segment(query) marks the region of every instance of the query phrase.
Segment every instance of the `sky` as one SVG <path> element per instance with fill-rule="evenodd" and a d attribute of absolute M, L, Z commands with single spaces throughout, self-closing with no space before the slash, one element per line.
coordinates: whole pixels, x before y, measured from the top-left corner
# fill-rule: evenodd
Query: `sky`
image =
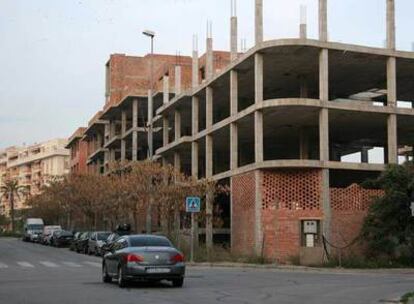
<path fill-rule="evenodd" d="M 192 35 L 198 35 L 200 52 L 205 51 L 206 22 L 211 19 L 213 26 L 214 49 L 229 50 L 230 0 L 9 0 L 0 0 L 0 149 L 13 145 L 31 144 L 58 137 L 69 137 L 79 126 L 86 126 L 89 120 L 104 105 L 105 64 L 111 53 L 122 53 L 130 55 L 145 55 L 149 50 L 149 40 L 140 33 L 145 29 L 156 31 L 155 52 L 160 53 L 191 55 Z M 328 0 L 328 14 L 329 40 L 382 47 L 385 39 L 385 0 Z M 308 36 L 317 39 L 317 0 L 264 0 L 264 35 L 266 40 L 298 36 L 301 5 L 307 5 Z M 396 0 L 397 49 L 411 50 L 414 37 L 412 30 L 414 26 L 414 0 Z M 239 38 L 246 39 L 248 49 L 253 45 L 254 21 L 254 0 L 237 0 L 237 11 L 239 27 Z"/>

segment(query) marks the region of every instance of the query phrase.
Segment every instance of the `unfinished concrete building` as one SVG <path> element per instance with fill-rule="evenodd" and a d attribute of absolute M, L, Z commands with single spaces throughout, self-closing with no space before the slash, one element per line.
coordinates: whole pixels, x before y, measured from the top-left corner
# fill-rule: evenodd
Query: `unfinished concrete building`
<path fill-rule="evenodd" d="M 307 39 L 306 18 L 301 18 L 299 38 L 263 41 L 263 0 L 255 0 L 255 46 L 243 54 L 237 51 L 237 19 L 234 9 L 231 19 L 231 53 L 213 51 L 213 41 L 210 29 L 207 38 L 207 51 L 200 59 L 196 46 L 191 57 L 174 58 L 162 55 L 152 57 L 157 62 L 152 79 L 149 79 L 148 58 L 114 55 L 108 64 L 107 82 L 109 90 L 107 105 L 90 122 L 85 134 L 89 144 L 88 164 L 91 171 L 104 173 L 109 161 L 153 159 L 172 164 L 179 170 L 198 179 L 209 178 L 231 186 L 231 197 L 206 198 L 206 242 L 209 247 L 213 242 L 213 216 L 224 217 L 224 228 L 228 228 L 233 252 L 245 255 L 260 255 L 283 262 L 299 256 L 303 263 L 314 263 L 323 259 L 322 236 L 339 247 L 348 244 L 357 235 L 372 198 L 382 194 L 378 189 L 363 189 L 359 184 L 368 178 L 375 178 L 389 165 L 412 159 L 414 139 L 414 53 L 395 50 L 395 9 L 393 0 L 387 0 L 387 44 L 384 49 L 332 42 L 328 41 L 327 0 L 319 0 L 319 40 Z M 111 72 L 116 60 L 124 62 L 130 69 L 123 69 L 118 76 Z M 126 63 L 128 60 L 143 61 L 136 70 Z"/>
<path fill-rule="evenodd" d="M 382 195 L 380 190 L 360 188 L 359 184 L 367 178 L 374 178 L 390 164 L 412 159 L 412 148 L 414 141 L 414 77 L 414 53 L 395 50 L 395 16 L 394 1 L 387 0 L 387 48 L 376 48 L 329 42 L 327 32 L 327 0 L 319 0 L 319 40 L 307 39 L 306 22 L 301 22 L 299 39 L 286 39 L 263 41 L 263 5 L 261 0 L 255 0 L 255 46 L 244 54 L 237 54 L 237 18 L 232 16 L 231 43 L 231 64 L 219 73 L 213 71 L 211 60 L 207 69 L 207 81 L 199 84 L 197 73 L 193 73 L 193 87 L 165 103 L 156 113 L 164 119 L 156 126 L 163 127 L 163 147 L 155 151 L 164 161 L 197 178 L 211 178 L 230 185 L 231 244 L 234 252 L 249 255 L 261 255 L 284 262 L 299 256 L 305 264 L 322 260 L 322 236 L 339 247 L 350 243 L 358 233 L 372 196 Z M 212 216 L 213 206 L 207 206 L 207 212 Z M 211 46 L 211 37 L 206 44 Z M 211 52 L 208 48 L 207 59 Z"/>

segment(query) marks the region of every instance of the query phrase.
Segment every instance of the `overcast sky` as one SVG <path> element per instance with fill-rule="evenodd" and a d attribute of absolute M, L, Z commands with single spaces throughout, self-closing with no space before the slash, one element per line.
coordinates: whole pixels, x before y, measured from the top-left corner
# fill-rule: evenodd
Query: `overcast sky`
<path fill-rule="evenodd" d="M 213 20 L 214 49 L 229 50 L 229 28 L 230 0 L 43 0 L 0 0 L 0 149 L 12 145 L 30 144 L 56 137 L 69 137 L 77 127 L 87 125 L 88 120 L 104 105 L 104 65 L 111 53 L 124 53 L 130 55 L 143 55 L 148 51 L 149 41 L 140 33 L 144 29 L 151 29 L 157 33 L 155 48 L 156 52 L 176 54 L 179 50 L 182 55 L 191 54 L 192 34 L 198 34 L 200 51 L 204 51 L 206 20 Z M 328 0 L 329 10 L 329 40 L 376 46 L 382 46 L 385 38 L 385 0 Z M 265 39 L 272 39 L 298 36 L 299 8 L 301 4 L 307 4 L 309 36 L 316 39 L 317 27 L 317 0 L 264 0 Z M 397 36 L 397 48 L 410 51 L 414 37 L 413 0 L 396 0 Z M 254 18 L 254 0 L 238 0 L 239 35 L 247 40 L 248 48 L 253 44 Z"/>

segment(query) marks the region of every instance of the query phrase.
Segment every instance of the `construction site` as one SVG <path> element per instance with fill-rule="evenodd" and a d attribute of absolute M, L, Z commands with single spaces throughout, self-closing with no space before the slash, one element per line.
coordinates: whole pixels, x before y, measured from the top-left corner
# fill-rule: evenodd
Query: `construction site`
<path fill-rule="evenodd" d="M 325 256 L 324 239 L 336 247 L 347 247 L 356 237 L 373 198 L 382 195 L 382 190 L 362 188 L 361 182 L 375 178 L 390 164 L 399 164 L 413 159 L 414 133 L 414 53 L 396 50 L 394 0 L 386 0 L 386 46 L 377 48 L 328 41 L 328 23 L 327 0 L 319 0 L 319 39 L 308 39 L 306 17 L 303 11 L 297 39 L 263 40 L 263 0 L 255 0 L 255 46 L 243 52 L 238 51 L 238 22 L 234 3 L 231 14 L 230 51 L 214 51 L 211 26 L 207 26 L 206 51 L 200 56 L 196 39 L 192 56 L 149 54 L 143 57 L 113 54 L 106 65 L 106 100 L 102 109 L 89 122 L 85 129 L 71 137 L 68 148 L 76 141 L 84 141 L 86 172 L 106 174 L 112 161 L 138 161 L 148 159 L 168 164 L 196 179 L 211 179 L 230 187 L 230 195 L 206 199 L 206 222 L 200 225 L 205 228 L 202 238 L 208 246 L 223 239 L 228 241 L 233 253 L 249 256 L 262 256 L 285 264 L 297 256 L 303 264 L 318 264 Z M 213 227 L 213 216 L 222 216 L 222 227 Z"/>

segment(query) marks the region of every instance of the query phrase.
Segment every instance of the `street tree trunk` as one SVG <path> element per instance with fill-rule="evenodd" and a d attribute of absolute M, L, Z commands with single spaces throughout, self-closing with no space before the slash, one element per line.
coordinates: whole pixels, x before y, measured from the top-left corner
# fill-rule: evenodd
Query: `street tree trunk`
<path fill-rule="evenodd" d="M 9 197 L 10 205 L 11 224 L 11 228 L 13 234 L 15 231 L 15 223 L 14 200 L 14 195 L 13 191 L 10 191 Z"/>

